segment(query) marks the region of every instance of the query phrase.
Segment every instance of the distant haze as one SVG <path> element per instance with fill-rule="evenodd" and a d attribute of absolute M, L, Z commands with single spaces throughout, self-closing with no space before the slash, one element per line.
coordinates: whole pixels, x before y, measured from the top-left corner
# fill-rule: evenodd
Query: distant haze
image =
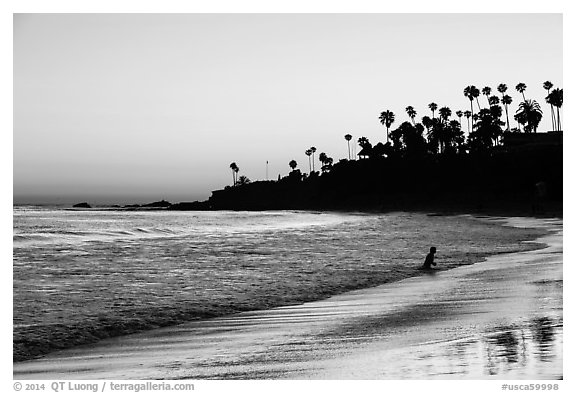
<path fill-rule="evenodd" d="M 462 90 L 468 85 L 491 86 L 495 95 L 498 83 L 506 83 L 513 100 L 511 118 L 522 96 L 513 89 L 518 82 L 527 84 L 526 97 L 539 101 L 544 115 L 538 131 L 551 130 L 550 107 L 545 104 L 543 82 L 547 80 L 562 88 L 562 16 L 558 14 L 56 14 L 18 14 L 14 16 L 14 195 L 15 203 L 69 202 L 113 203 L 148 202 L 164 198 L 173 202 L 203 200 L 233 181 L 229 165 L 236 161 L 242 174 L 254 181 L 266 179 L 266 160 L 270 180 L 289 173 L 288 161 L 295 159 L 300 169 L 308 172 L 308 159 L 303 151 L 313 146 L 337 160 L 348 156 L 345 134 L 368 137 L 372 143 L 385 140 L 385 130 L 377 118 L 386 108 L 396 113 L 395 128 L 408 119 L 404 107 L 411 105 L 417 110 L 417 120 L 429 112 L 430 101 L 455 110 L 469 110 L 470 104 Z M 486 96 L 479 96 L 480 104 L 485 106 Z"/>

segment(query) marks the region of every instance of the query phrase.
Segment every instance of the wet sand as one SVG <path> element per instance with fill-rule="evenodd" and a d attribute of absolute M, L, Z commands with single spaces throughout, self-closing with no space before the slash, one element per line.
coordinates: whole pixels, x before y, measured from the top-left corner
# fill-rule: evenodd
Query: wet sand
<path fill-rule="evenodd" d="M 547 245 L 544 249 L 490 257 L 487 261 L 340 295 L 321 301 L 263 311 L 241 313 L 222 318 L 186 323 L 178 326 L 106 340 L 94 344 L 57 352 L 43 358 L 14 364 L 13 379 L 330 379 L 486 379 L 562 379 L 563 344 L 562 271 L 562 219 L 511 218 L 505 220 L 510 226 L 547 228 L 550 234 L 536 240 Z"/>

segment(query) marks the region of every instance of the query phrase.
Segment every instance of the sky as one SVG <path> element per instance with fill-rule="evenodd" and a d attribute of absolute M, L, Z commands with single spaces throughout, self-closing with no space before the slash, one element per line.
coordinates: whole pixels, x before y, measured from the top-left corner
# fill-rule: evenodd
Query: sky
<path fill-rule="evenodd" d="M 540 102 L 544 114 L 539 131 L 551 129 L 550 111 L 542 84 L 548 80 L 563 88 L 562 14 L 15 14 L 13 44 L 14 62 L 13 194 L 15 203 L 67 203 L 85 201 L 92 203 L 138 203 L 166 199 L 172 202 L 206 200 L 212 191 L 233 183 L 229 164 L 236 161 L 241 173 L 253 181 L 266 179 L 266 161 L 270 180 L 289 173 L 289 160 L 296 160 L 300 169 L 308 172 L 308 158 L 303 152 L 313 146 L 337 160 L 348 156 L 344 135 L 365 136 L 374 144 L 385 139 L 385 129 L 377 120 L 381 111 L 390 110 L 397 114 L 394 128 L 409 119 L 404 108 L 410 104 L 417 110 L 417 119 L 430 113 L 428 103 L 467 111 L 471 106 L 462 89 L 472 84 L 479 88 L 507 83 L 514 111 L 522 96 L 513 89 L 518 82 L 527 84 L 526 97 Z"/>

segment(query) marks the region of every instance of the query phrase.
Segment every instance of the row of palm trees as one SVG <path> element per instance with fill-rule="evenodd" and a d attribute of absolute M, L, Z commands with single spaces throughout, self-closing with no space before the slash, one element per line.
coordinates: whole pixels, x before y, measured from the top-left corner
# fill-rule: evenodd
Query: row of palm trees
<path fill-rule="evenodd" d="M 506 93 L 508 88 L 507 85 L 502 83 L 497 86 L 497 91 L 501 94 L 501 98 L 492 94 L 492 88 L 488 86 L 484 87 L 481 91 L 476 86 L 472 85 L 467 86 L 463 91 L 464 96 L 470 100 L 470 110 L 464 111 L 459 110 L 455 112 L 462 128 L 462 116 L 466 117 L 468 121 L 468 133 L 473 132 L 476 127 L 476 123 L 479 119 L 479 112 L 483 109 L 480 104 L 479 99 L 480 94 L 485 95 L 489 109 L 502 104 L 504 108 L 506 116 L 506 130 L 511 132 L 509 117 L 509 107 L 513 101 L 512 97 Z M 514 116 L 518 123 L 518 131 L 521 124 L 525 132 L 536 132 L 542 116 L 542 111 L 539 104 L 534 100 L 527 99 L 524 93 L 527 88 L 526 83 L 518 83 L 515 88 L 522 96 L 523 100 L 520 104 Z M 544 89 L 547 90 L 546 102 L 550 104 L 552 120 L 553 131 L 561 131 L 560 112 L 563 102 L 563 89 L 556 88 L 552 91 L 553 85 L 550 81 L 546 81 L 543 85 Z M 386 127 L 386 140 L 388 143 L 391 124 L 395 123 L 395 114 L 389 110 L 381 112 L 379 119 L 381 124 Z M 415 119 L 417 113 L 413 106 L 407 106 L 405 110 L 413 125 L 416 126 Z M 438 105 L 432 101 L 428 106 L 432 113 L 432 120 L 434 120 Z M 446 113 L 450 109 L 444 106 L 439 112 L 440 116 L 443 116 L 442 112 Z M 478 113 L 474 114 L 474 100 L 478 108 Z M 430 118 L 426 116 L 423 119 L 423 124 L 428 123 Z M 470 119 L 472 119 L 472 128 L 470 125 Z M 556 113 L 553 111 L 556 107 Z"/>
<path fill-rule="evenodd" d="M 563 89 L 557 88 L 551 91 L 550 91 L 554 85 L 550 82 L 545 82 L 543 87 L 549 92 L 546 98 L 546 103 L 550 104 L 553 130 L 558 131 L 562 130 L 561 126 L 560 113 L 560 109 L 563 104 Z M 556 108 L 556 115 L 554 112 L 554 108 Z"/>
<path fill-rule="evenodd" d="M 449 107 L 440 107 L 433 101 L 428 106 L 432 116 L 422 116 L 420 124 L 415 121 L 417 112 L 413 106 L 406 106 L 405 111 L 410 120 L 403 123 L 395 130 L 389 131 L 396 118 L 394 112 L 387 110 L 380 113 L 379 122 L 386 127 L 386 145 L 380 146 L 380 151 L 405 151 L 426 149 L 431 152 L 444 152 L 450 149 L 472 150 L 478 148 L 487 148 L 496 145 L 500 142 L 504 131 L 502 127 L 506 125 L 505 132 L 519 132 L 521 128 L 526 132 L 536 132 L 543 115 L 539 102 L 526 98 L 525 92 L 527 88 L 526 84 L 521 82 L 515 86 L 515 90 L 523 96 L 514 115 L 519 127 L 510 128 L 509 109 L 514 99 L 507 94 L 508 86 L 502 82 L 495 89 L 501 96 L 492 94 L 493 90 L 488 85 L 480 89 L 473 85 L 465 86 L 463 93 L 470 103 L 470 110 L 458 110 L 454 112 L 459 120 L 451 119 L 453 112 Z M 553 132 L 561 130 L 560 108 L 563 104 L 563 89 L 555 88 L 549 80 L 542 84 L 547 93 L 546 100 L 550 107 Z M 235 162 L 229 165 L 233 175 L 233 185 L 250 182 L 245 176 L 237 177 L 239 169 Z M 322 172 L 329 171 L 334 160 L 322 151 L 319 155 Z M 308 158 L 310 173 L 315 173 L 315 159 L 316 147 L 312 146 L 304 152 Z M 357 142 L 363 148 L 373 149 L 367 137 L 360 137 Z M 351 134 L 346 134 L 344 138 L 348 145 L 348 159 L 353 160 L 350 143 L 353 138 Z M 462 116 L 467 119 L 468 140 L 462 130 Z M 487 106 L 482 107 L 479 100 L 481 94 L 486 97 Z M 294 171 L 297 166 L 296 160 L 290 160 L 289 167 Z M 505 124 L 500 118 L 505 114 L 506 120 Z M 477 107 L 476 114 L 474 108 L 474 101 Z M 426 141 L 423 135 L 426 130 Z"/>
<path fill-rule="evenodd" d="M 542 111 L 539 104 L 534 100 L 527 99 L 524 93 L 527 88 L 526 84 L 521 82 L 515 86 L 516 91 L 522 94 L 523 101 L 519 105 L 518 109 L 514 117 L 523 127 L 525 132 L 536 132 L 539 123 L 542 117 Z M 563 103 L 563 89 L 556 88 L 552 90 L 554 85 L 549 81 L 543 82 L 543 88 L 547 91 L 546 102 L 550 104 L 552 121 L 552 131 L 561 131 L 560 114 L 560 108 Z M 506 94 L 508 88 L 507 85 L 502 83 L 497 86 L 497 90 L 502 96 L 501 100 L 498 96 L 491 96 L 492 89 L 489 87 L 482 88 L 482 94 L 486 96 L 490 107 L 502 103 L 506 113 L 507 132 L 511 130 L 509 121 L 508 108 L 512 101 L 512 97 Z M 472 102 L 475 98 L 480 111 L 480 105 L 478 101 L 479 91 L 475 86 L 471 85 L 464 89 L 464 94 L 470 101 L 472 115 L 473 117 L 473 107 Z M 554 107 L 556 107 L 556 115 L 554 112 Z"/>

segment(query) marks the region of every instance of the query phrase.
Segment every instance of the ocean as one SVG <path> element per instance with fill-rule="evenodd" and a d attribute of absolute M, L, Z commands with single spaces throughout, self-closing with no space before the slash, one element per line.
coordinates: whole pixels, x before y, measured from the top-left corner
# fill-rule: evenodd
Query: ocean
<path fill-rule="evenodd" d="M 120 211 L 111 209 L 77 210 L 59 207 L 15 206 L 13 212 L 13 319 L 14 361 L 26 360 L 60 349 L 93 342 L 104 338 L 178 324 L 182 322 L 321 299 L 355 289 L 380 285 L 423 273 L 418 269 L 431 246 L 437 246 L 436 262 L 441 270 L 478 262 L 488 255 L 532 249 L 539 246 L 524 242 L 543 234 L 540 230 L 514 228 L 467 216 L 447 216 L 416 213 L 392 213 L 384 214 L 305 212 L 299 211 L 231 212 Z"/>

